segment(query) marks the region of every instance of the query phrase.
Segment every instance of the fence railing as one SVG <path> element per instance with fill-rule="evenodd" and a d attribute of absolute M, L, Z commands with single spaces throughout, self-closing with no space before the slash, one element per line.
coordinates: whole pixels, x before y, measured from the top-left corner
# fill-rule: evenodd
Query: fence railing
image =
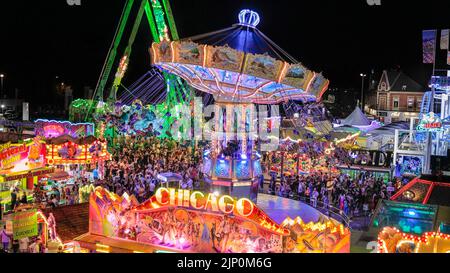
<path fill-rule="evenodd" d="M 297 200 L 313 207 L 323 214 L 328 216 L 338 221 L 344 225 L 346 227 L 350 228 L 350 224 L 351 220 L 350 219 L 343 211 L 338 208 L 331 205 L 323 202 L 319 200 L 315 200 L 312 198 L 300 196 L 295 193 L 291 192 L 291 194 L 287 195 L 282 195 L 281 197 L 289 198 L 290 199 Z M 271 192 L 267 193 L 271 195 Z"/>

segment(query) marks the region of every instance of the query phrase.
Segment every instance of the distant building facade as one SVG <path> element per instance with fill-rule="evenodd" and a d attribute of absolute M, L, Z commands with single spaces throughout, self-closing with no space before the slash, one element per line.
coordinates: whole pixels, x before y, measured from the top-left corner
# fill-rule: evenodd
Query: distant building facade
<path fill-rule="evenodd" d="M 371 114 L 378 117 L 387 124 L 397 121 L 408 121 L 412 118 L 419 117 L 420 110 L 424 93 L 424 88 L 419 84 L 401 71 L 397 70 L 384 70 L 382 74 L 379 82 L 375 90 L 372 90 L 370 98 L 368 100 L 369 104 L 365 110 Z"/>

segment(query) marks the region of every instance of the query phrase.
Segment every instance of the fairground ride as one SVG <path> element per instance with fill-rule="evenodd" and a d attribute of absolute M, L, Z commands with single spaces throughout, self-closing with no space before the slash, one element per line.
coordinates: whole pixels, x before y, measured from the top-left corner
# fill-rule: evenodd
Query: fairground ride
<path fill-rule="evenodd" d="M 152 92 L 138 90 L 135 95 L 132 88 L 131 91 L 122 84 L 122 80 L 127 70 L 129 64 L 134 42 L 143 18 L 145 16 L 149 25 L 152 36 L 154 42 L 169 41 L 175 41 L 179 39 L 171 8 L 168 0 L 127 0 L 124 8 L 110 48 L 99 79 L 91 100 L 76 100 L 71 104 L 70 120 L 85 121 L 92 120 L 93 113 L 109 111 L 113 108 L 113 104 L 119 101 L 123 104 L 130 104 L 135 100 L 141 100 L 148 103 L 150 98 L 152 104 L 159 104 L 154 107 L 157 112 L 165 116 L 161 131 L 166 132 L 170 127 L 174 121 L 175 117 L 172 117 L 169 111 L 179 105 L 190 104 L 192 90 L 178 76 L 153 69 L 141 77 L 140 81 L 153 82 L 157 83 L 151 86 Z M 122 58 L 118 59 L 119 48 L 122 44 L 127 28 L 132 23 L 131 31 L 129 35 L 127 45 L 123 52 Z M 138 11 L 134 16 L 134 22 L 131 21 L 133 8 L 140 2 Z M 117 94 L 121 86 L 124 91 L 124 95 L 118 98 Z M 104 102 L 105 96 L 109 89 L 109 93 L 106 102 Z M 133 85 L 141 88 L 141 83 Z M 165 100 L 160 99 L 165 95 Z M 152 93 L 158 93 L 154 97 Z M 111 74 L 115 70 L 114 76 Z"/>
<path fill-rule="evenodd" d="M 238 197 L 250 197 L 255 202 L 258 190 L 258 178 L 261 174 L 259 149 L 255 145 L 254 136 L 258 134 L 256 123 L 263 121 L 256 118 L 257 114 L 255 105 L 270 105 L 284 103 L 290 100 L 301 100 L 307 102 L 315 102 L 319 100 L 328 87 L 329 82 L 322 74 L 311 71 L 293 58 L 256 28 L 261 19 L 255 11 L 243 10 L 238 15 L 239 22 L 231 27 L 177 41 L 163 41 L 153 43 L 150 51 L 152 64 L 161 69 L 179 76 L 196 89 L 213 95 L 215 100 L 214 111 L 215 115 L 211 122 L 214 128 L 210 133 L 211 141 L 211 149 L 205 152 L 203 173 L 214 189 Z"/>

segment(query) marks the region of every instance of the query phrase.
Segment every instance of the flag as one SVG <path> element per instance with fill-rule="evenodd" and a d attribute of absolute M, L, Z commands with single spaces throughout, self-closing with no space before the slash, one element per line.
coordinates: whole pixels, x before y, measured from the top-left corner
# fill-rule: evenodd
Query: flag
<path fill-rule="evenodd" d="M 434 63 L 435 59 L 436 39 L 436 30 L 424 30 L 423 33 L 423 63 Z"/>
<path fill-rule="evenodd" d="M 440 48 L 442 50 L 448 50 L 449 48 L 449 29 L 444 29 L 442 30 L 441 31 Z"/>

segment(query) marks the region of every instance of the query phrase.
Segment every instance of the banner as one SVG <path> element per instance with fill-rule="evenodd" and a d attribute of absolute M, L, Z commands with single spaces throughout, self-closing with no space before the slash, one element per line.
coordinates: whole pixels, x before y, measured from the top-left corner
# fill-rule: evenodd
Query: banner
<path fill-rule="evenodd" d="M 423 33 L 423 63 L 434 63 L 435 58 L 436 40 L 436 30 L 424 30 Z"/>
<path fill-rule="evenodd" d="M 9 143 L 5 144 L 0 147 L 0 174 L 8 174 L 25 171 L 31 170 L 39 168 L 45 167 L 44 156 L 45 158 L 45 142 L 41 141 L 40 138 L 36 138 L 32 139 L 26 140 L 22 143 L 15 143 L 13 144 Z"/>
<path fill-rule="evenodd" d="M 38 236 L 37 217 L 37 209 L 33 209 L 22 212 L 18 212 L 13 215 L 13 239 L 16 240 L 27 237 Z"/>
<path fill-rule="evenodd" d="M 450 51 L 448 51 L 447 58 L 447 64 L 450 65 Z M 449 70 L 447 75 L 450 76 L 450 72 Z"/>
<path fill-rule="evenodd" d="M 441 31 L 440 48 L 442 50 L 448 50 L 449 48 L 449 29 L 444 29 L 442 30 Z"/>

